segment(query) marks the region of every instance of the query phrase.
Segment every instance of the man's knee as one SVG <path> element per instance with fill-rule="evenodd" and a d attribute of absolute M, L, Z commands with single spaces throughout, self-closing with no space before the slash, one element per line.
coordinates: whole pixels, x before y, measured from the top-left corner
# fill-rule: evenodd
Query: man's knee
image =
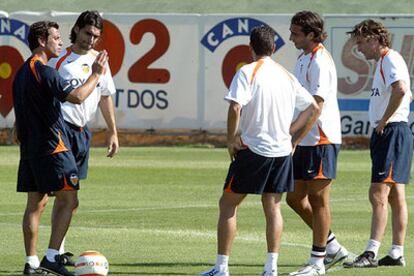
<path fill-rule="evenodd" d="M 387 206 L 388 202 L 387 197 L 379 193 L 370 193 L 369 195 L 369 199 L 372 206 L 375 207 L 379 207 L 384 208 Z"/>
<path fill-rule="evenodd" d="M 42 200 L 38 201 L 36 201 L 28 200 L 26 207 L 26 212 L 33 213 L 42 213 L 44 210 L 48 202 L 48 198 L 46 195 Z"/>
<path fill-rule="evenodd" d="M 288 206 L 295 210 L 300 209 L 304 209 L 306 206 L 304 198 L 300 196 L 296 196 L 293 191 L 292 193 L 287 193 L 286 200 L 286 204 L 287 202 Z"/>
<path fill-rule="evenodd" d="M 79 205 L 79 201 L 76 192 L 67 192 L 63 191 L 61 192 L 58 193 L 60 194 L 56 194 L 56 199 L 55 204 L 57 204 L 59 208 L 63 208 L 68 209 L 72 211 L 74 211 L 77 209 Z"/>
<path fill-rule="evenodd" d="M 308 195 L 309 201 L 313 209 L 318 208 L 323 208 L 328 206 L 329 204 L 329 203 L 328 199 L 325 199 L 323 195 L 318 193 L 319 194 L 310 194 Z"/>

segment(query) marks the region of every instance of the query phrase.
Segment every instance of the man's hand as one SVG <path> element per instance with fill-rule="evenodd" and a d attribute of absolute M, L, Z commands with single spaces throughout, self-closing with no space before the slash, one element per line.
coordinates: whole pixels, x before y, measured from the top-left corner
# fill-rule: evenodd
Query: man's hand
<path fill-rule="evenodd" d="M 242 147 L 239 135 L 238 137 L 237 135 L 232 141 L 227 143 L 228 151 L 230 156 L 230 160 L 233 161 L 234 161 L 238 151 L 239 151 L 243 148 Z"/>
<path fill-rule="evenodd" d="M 94 62 L 92 65 L 92 74 L 95 73 L 99 75 L 101 75 L 105 73 L 106 68 L 108 61 L 108 54 L 106 50 L 100 51 Z"/>
<path fill-rule="evenodd" d="M 111 158 L 117 154 L 119 149 L 119 145 L 118 138 L 116 134 L 112 133 L 112 135 L 111 133 L 107 139 L 107 150 L 108 152 L 107 157 L 109 157 Z"/>
<path fill-rule="evenodd" d="M 382 120 L 381 119 L 378 123 L 377 128 L 376 126 L 375 131 L 378 135 L 382 136 L 382 135 L 384 131 L 384 129 L 387 124 L 387 122 L 385 122 Z"/>

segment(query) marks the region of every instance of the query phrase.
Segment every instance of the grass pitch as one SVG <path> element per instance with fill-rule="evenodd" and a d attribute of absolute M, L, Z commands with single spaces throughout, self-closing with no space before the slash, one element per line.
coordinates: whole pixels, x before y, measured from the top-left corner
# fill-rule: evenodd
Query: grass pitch
<path fill-rule="evenodd" d="M 110 275 L 194 275 L 208 269 L 215 262 L 216 246 L 216 224 L 218 216 L 218 201 L 229 162 L 226 149 L 179 148 L 122 148 L 118 156 L 111 160 L 105 157 L 105 148 L 94 148 L 91 153 L 89 178 L 81 183 L 80 206 L 67 236 L 66 249 L 78 254 L 85 250 L 98 250 L 108 258 L 110 265 Z M 367 194 L 369 184 L 370 164 L 368 151 L 342 151 L 340 155 L 337 181 L 333 185 L 331 201 L 333 220 L 332 228 L 341 243 L 354 253 L 359 253 L 365 248 L 369 233 L 371 212 Z M 0 275 L 21 275 L 24 262 L 24 252 L 21 229 L 21 220 L 26 197 L 15 192 L 18 152 L 18 147 L 0 147 L 0 176 L 2 187 L 0 191 Z M 265 227 L 259 196 L 249 196 L 239 210 L 238 232 L 230 261 L 230 275 L 260 275 L 266 254 L 266 248 L 264 232 Z M 312 233 L 287 205 L 282 204 L 285 226 L 279 264 L 279 274 L 284 275 L 295 270 L 308 259 Z M 404 268 L 386 268 L 355 270 L 346 270 L 338 266 L 329 275 L 414 275 L 414 254 L 413 227 L 409 224 L 405 249 L 405 255 L 408 265 Z M 40 258 L 44 254 L 50 232 L 50 215 L 53 198 L 42 218 L 38 248 Z M 391 243 L 391 230 L 389 225 L 380 252 L 380 256 L 386 254 Z M 406 188 L 410 215 L 409 219 L 413 220 L 413 189 L 411 185 Z"/>

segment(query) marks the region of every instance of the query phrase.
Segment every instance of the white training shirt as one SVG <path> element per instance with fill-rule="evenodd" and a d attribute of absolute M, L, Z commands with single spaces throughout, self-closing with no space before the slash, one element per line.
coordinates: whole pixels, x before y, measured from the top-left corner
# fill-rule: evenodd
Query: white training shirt
<path fill-rule="evenodd" d="M 225 98 L 226 100 L 236 102 L 241 105 L 240 129 L 242 142 L 249 147 L 249 149 L 257 154 L 268 157 L 279 157 L 291 155 L 292 151 L 291 136 L 289 132 L 293 117 L 295 108 L 302 111 L 306 109 L 313 101 L 312 97 L 299 83 L 295 77 L 269 57 L 266 57 L 252 63 L 245 65 L 237 72 L 232 81 L 230 90 Z"/>
<path fill-rule="evenodd" d="M 310 53 L 306 54 L 302 53 L 298 59 L 295 67 L 294 74 L 303 87 L 313 96 L 319 96 L 324 100 L 322 109 L 319 117 L 310 131 L 298 145 L 305 146 L 312 146 L 326 144 L 341 144 L 341 128 L 340 115 L 337 98 L 337 75 L 335 65 L 330 54 L 321 43 Z"/>
<path fill-rule="evenodd" d="M 62 105 L 62 111 L 64 120 L 79 127 L 83 127 L 92 119 L 96 112 L 101 96 L 110 96 L 116 92 L 115 86 L 112 77 L 109 66 L 107 66 L 105 74 L 101 76 L 98 85 L 82 104 L 73 104 L 69 102 L 64 102 Z M 57 69 L 60 75 L 71 83 L 75 88 L 81 86 L 88 78 L 92 72 L 92 65 L 98 53 L 95 51 L 91 51 L 87 54 L 81 55 L 72 52 L 69 47 L 62 52 L 58 58 L 54 58 L 49 61 L 48 65 Z"/>
<path fill-rule="evenodd" d="M 408 90 L 405 94 L 401 103 L 395 112 L 390 118 L 388 122 L 408 122 L 408 118 L 410 110 L 410 103 L 412 95 L 410 88 L 410 78 L 407 66 L 401 55 L 396 51 L 390 49 L 386 54 L 379 59 L 377 63 L 372 86 L 369 108 L 369 117 L 371 126 L 375 128 L 378 124 L 378 123 L 382 118 L 388 105 L 392 91 L 392 84 L 397 81 L 401 80 L 404 81 Z"/>

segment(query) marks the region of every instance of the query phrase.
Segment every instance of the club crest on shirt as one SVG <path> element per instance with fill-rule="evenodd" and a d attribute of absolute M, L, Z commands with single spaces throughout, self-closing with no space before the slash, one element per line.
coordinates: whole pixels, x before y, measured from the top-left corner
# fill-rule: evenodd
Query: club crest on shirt
<path fill-rule="evenodd" d="M 89 65 L 85 63 L 86 64 L 82 64 L 81 66 L 82 70 L 85 74 L 89 72 L 90 70 L 90 69 Z"/>
<path fill-rule="evenodd" d="M 79 181 L 79 180 L 78 176 L 74 173 L 73 172 L 70 176 L 70 181 L 72 185 L 78 185 Z"/>

